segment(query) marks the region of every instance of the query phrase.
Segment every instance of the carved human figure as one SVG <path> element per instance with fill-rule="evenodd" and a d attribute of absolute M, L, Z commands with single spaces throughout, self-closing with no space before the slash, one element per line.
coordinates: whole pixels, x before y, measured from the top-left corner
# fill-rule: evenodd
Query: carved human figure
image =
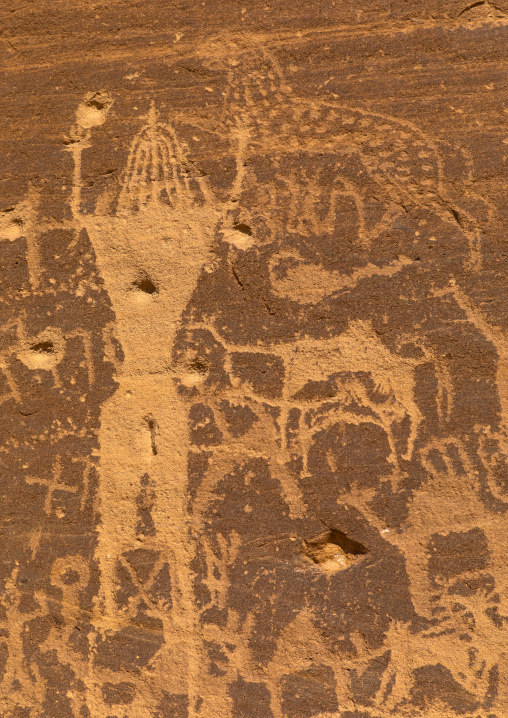
<path fill-rule="evenodd" d="M 131 146 L 119 194 L 110 209 L 105 198 L 90 215 L 80 211 L 81 154 L 89 144 L 91 128 L 102 123 L 112 103 L 107 96 L 88 96 L 78 109 L 69 147 L 75 163 L 73 202 L 74 219 L 89 235 L 116 316 L 115 331 L 123 355 L 117 370 L 117 392 L 102 406 L 100 440 L 100 527 L 97 554 L 101 584 L 98 606 L 98 636 L 95 648 L 100 663 L 101 647 L 106 651 L 110 637 L 126 628 L 133 612 L 120 601 L 118 573 L 128 560 L 134 561 L 137 548 L 159 556 L 159 564 L 169 566 L 171 590 L 162 604 L 150 603 L 147 592 L 141 609 L 162 623 L 163 644 L 154 647 L 154 661 L 163 667 L 167 691 L 187 693 L 192 705 L 198 652 L 193 643 L 196 632 L 189 564 L 192 556 L 189 546 L 186 513 L 187 455 L 187 409 L 175 386 L 175 377 L 187 373 L 192 381 L 193 367 L 175 365 L 170 354 L 183 311 L 189 301 L 201 272 L 210 261 L 214 228 L 220 215 L 205 177 L 191 172 L 172 126 L 159 122 L 154 106 Z M 170 602 L 172 610 L 152 610 Z"/>

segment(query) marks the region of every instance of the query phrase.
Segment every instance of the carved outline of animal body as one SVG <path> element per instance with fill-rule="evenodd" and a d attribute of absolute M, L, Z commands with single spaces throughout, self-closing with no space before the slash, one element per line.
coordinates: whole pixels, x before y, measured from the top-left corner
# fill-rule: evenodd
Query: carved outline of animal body
<path fill-rule="evenodd" d="M 420 362 L 395 355 L 384 345 L 366 322 L 350 322 L 349 328 L 338 337 L 327 339 L 301 338 L 289 343 L 262 345 L 239 345 L 227 343 L 215 330 L 212 323 L 207 325 L 189 324 L 189 329 L 197 328 L 209 330 L 217 342 L 223 345 L 229 354 L 225 367 L 232 377 L 233 373 L 229 355 L 234 352 L 257 353 L 278 356 L 284 363 L 285 372 L 282 399 L 264 401 L 281 410 L 280 423 L 281 445 L 279 463 L 285 463 L 291 458 L 288 452 L 286 429 L 289 413 L 293 407 L 300 409 L 299 432 L 302 443 L 303 461 L 303 471 L 307 472 L 308 449 L 314 433 L 312 425 L 305 429 L 305 417 L 309 404 L 293 397 L 310 381 L 329 380 L 333 375 L 342 372 L 364 372 L 371 375 L 376 386 L 389 397 L 385 404 L 375 404 L 367 398 L 365 392 L 350 396 L 371 410 L 371 416 L 363 418 L 346 410 L 333 409 L 331 414 L 315 418 L 315 425 L 325 426 L 340 421 L 355 423 L 372 422 L 380 426 L 386 433 L 391 452 L 389 459 L 393 464 L 397 476 L 399 468 L 396 447 L 391 427 L 394 421 L 400 421 L 407 417 L 410 421 L 410 430 L 407 442 L 407 451 L 400 457 L 409 461 L 412 457 L 421 415 L 414 398 L 414 369 Z M 281 486 L 292 516 L 302 516 L 305 512 L 300 491 L 295 482 L 286 477 L 291 485 Z M 242 385 L 241 389 L 245 397 L 255 401 L 260 400 L 252 391 L 252 387 Z M 330 405 L 330 399 L 317 401 L 313 406 L 325 408 Z"/>
<path fill-rule="evenodd" d="M 405 215 L 411 205 L 433 211 L 447 224 L 458 228 L 467 239 L 469 255 L 467 267 L 479 271 L 482 261 L 481 227 L 477 219 L 451 196 L 446 180 L 444 162 L 435 140 L 413 122 L 345 103 L 301 98 L 294 93 L 277 58 L 260 39 L 242 40 L 235 38 L 215 40 L 210 41 L 215 55 L 229 53 L 228 91 L 224 98 L 224 119 L 229 116 L 242 117 L 244 126 L 255 129 L 252 146 L 262 152 L 286 151 L 286 145 L 320 155 L 324 151 L 341 149 L 347 154 L 356 154 L 367 174 L 388 193 L 391 203 L 375 226 L 368 230 L 366 225 L 362 193 L 351 181 L 345 179 L 344 191 L 335 194 L 348 194 L 355 199 L 360 217 L 360 240 L 365 247 L 370 247 L 373 239 L 386 229 L 396 217 Z M 493 213 L 492 205 L 472 189 L 470 170 L 464 189 L 465 195 L 483 203 L 490 219 Z M 265 82 L 269 89 L 264 86 L 260 72 L 263 62 L 267 68 Z M 414 178 L 415 165 L 422 177 Z M 206 58 L 206 42 L 200 54 Z M 288 111 L 294 114 L 288 123 Z"/>
<path fill-rule="evenodd" d="M 368 496 L 362 501 L 357 494 L 351 497 L 351 505 L 360 508 L 373 525 L 396 547 L 405 555 L 412 599 L 417 613 L 426 619 L 435 619 L 431 597 L 436 591 L 428 575 L 428 543 L 434 533 L 445 535 L 451 531 L 467 531 L 478 527 L 478 516 L 484 515 L 484 507 L 478 494 L 478 478 L 464 446 L 454 436 L 441 440 L 435 440 L 419 451 L 422 463 L 429 475 L 428 481 L 415 492 L 409 503 L 407 525 L 402 533 L 391 531 L 368 504 Z M 484 611 L 488 604 L 480 591 L 480 595 L 449 597 L 450 604 L 456 600 L 465 605 L 460 614 L 453 610 L 440 616 L 439 624 L 415 633 L 403 624 L 393 623 L 380 651 L 392 650 L 392 660 L 385 671 L 375 699 L 375 705 L 404 713 L 404 708 L 413 683 L 411 675 L 413 670 L 436 663 L 437 658 L 450 671 L 456 681 L 482 700 L 487 698 L 490 687 L 488 673 L 505 653 L 506 637 Z M 494 557 L 494 572 L 497 577 L 502 576 L 508 544 L 505 538 L 500 542 L 499 517 L 493 514 L 481 523 Z M 460 622 L 468 609 L 476 624 L 476 629 L 468 632 L 473 642 L 461 642 L 459 634 L 467 629 Z M 508 593 L 506 585 L 496 585 L 496 589 L 507 603 Z M 463 467 L 464 475 L 456 474 L 457 456 Z M 439 461 L 436 465 L 429 457 L 439 451 Z M 441 461 L 445 467 L 444 473 L 436 468 Z M 474 649 L 474 660 L 469 652 L 470 647 Z M 432 716 L 442 715 L 429 709 Z M 468 578 L 474 578 L 476 574 L 468 574 Z"/>

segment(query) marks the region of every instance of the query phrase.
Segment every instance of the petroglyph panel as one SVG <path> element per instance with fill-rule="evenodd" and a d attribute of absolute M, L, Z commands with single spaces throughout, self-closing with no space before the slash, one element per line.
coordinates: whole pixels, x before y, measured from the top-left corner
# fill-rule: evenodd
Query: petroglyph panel
<path fill-rule="evenodd" d="M 158 1 L 46 7 L 45 0 L 33 10 L 0 11 L 5 17 L 5 107 L 0 144 L 6 167 L 0 181 L 0 443 L 3 550 L 0 601 L 0 707 L 5 718 L 505 718 L 508 714 L 508 340 L 505 241 L 508 107 L 505 100 L 507 9 L 487 3 L 390 3 L 321 2 L 318 7 L 189 3 L 170 11 Z"/>

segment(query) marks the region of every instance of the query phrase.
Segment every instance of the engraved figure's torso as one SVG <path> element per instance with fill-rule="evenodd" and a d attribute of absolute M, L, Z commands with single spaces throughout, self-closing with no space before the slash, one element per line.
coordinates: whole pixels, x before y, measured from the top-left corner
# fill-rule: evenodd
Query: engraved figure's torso
<path fill-rule="evenodd" d="M 211 242 L 216 218 L 212 209 L 207 207 L 189 208 L 188 214 L 177 215 L 172 209 L 160 202 L 152 202 L 148 207 L 133 215 L 121 216 L 83 216 L 83 222 L 88 231 L 96 252 L 98 264 L 115 311 L 117 332 L 125 357 L 120 372 L 122 376 L 159 374 L 169 370 L 172 346 L 181 315 L 189 301 L 203 267 L 209 259 Z"/>

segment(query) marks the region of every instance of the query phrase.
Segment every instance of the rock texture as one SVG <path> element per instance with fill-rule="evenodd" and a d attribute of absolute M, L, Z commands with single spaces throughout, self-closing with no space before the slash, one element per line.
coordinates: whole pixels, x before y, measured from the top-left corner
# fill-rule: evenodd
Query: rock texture
<path fill-rule="evenodd" d="M 5 3 L 0 10 L 3 82 L 0 145 L 3 169 L 0 179 L 0 442 L 2 543 L 0 613 L 0 708 L 6 718 L 497 718 L 508 716 L 508 336 L 506 276 L 508 102 L 506 94 L 508 2 L 376 2 L 263 3 L 134 1 Z"/>

